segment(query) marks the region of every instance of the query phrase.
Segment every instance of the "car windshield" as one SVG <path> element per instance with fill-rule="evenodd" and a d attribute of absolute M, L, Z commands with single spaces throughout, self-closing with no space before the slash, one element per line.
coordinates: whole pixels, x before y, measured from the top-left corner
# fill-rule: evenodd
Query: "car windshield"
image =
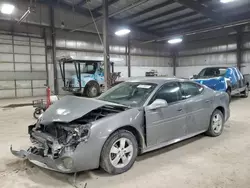
<path fill-rule="evenodd" d="M 197 78 L 204 78 L 215 77 L 224 76 L 226 74 L 227 68 L 206 68 L 204 69 L 198 74 Z"/>
<path fill-rule="evenodd" d="M 149 96 L 153 91 L 157 85 L 158 84 L 139 82 L 124 82 L 112 88 L 100 96 L 100 97 L 97 99 L 106 101 L 120 104 L 131 107 L 137 107 L 142 106 Z"/>

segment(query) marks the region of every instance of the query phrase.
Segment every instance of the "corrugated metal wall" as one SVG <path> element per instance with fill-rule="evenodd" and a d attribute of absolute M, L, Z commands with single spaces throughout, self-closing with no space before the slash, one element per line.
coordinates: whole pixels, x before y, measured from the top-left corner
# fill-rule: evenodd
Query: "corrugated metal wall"
<path fill-rule="evenodd" d="M 189 77 L 200 72 L 203 68 L 211 66 L 237 66 L 237 56 L 236 51 L 237 47 L 236 42 L 236 36 L 225 36 L 227 37 L 220 38 L 201 41 L 187 44 L 179 53 L 179 57 L 177 59 L 177 65 L 176 72 L 177 76 L 182 77 Z M 249 44 L 248 40 L 245 36 L 243 39 L 245 45 L 243 51 L 243 63 L 248 66 L 250 62 L 249 59 L 249 51 L 246 51 L 247 45 Z M 246 70 L 243 66 L 243 72 L 250 72 L 250 71 L 244 71 Z"/>
<path fill-rule="evenodd" d="M 47 80 L 46 72 L 45 49 L 44 40 L 41 38 L 22 36 L 10 35 L 4 34 L 0 34 L 0 98 L 24 97 L 29 96 L 40 96 L 45 94 L 44 84 L 46 84 L 46 78 Z"/>
<path fill-rule="evenodd" d="M 145 72 L 153 69 L 158 71 L 158 75 L 165 75 L 172 76 L 173 74 L 172 67 L 172 59 L 168 57 L 169 53 L 163 49 L 165 48 L 160 44 L 154 44 L 144 45 L 137 41 L 132 41 L 131 48 L 131 77 L 141 76 L 145 76 Z M 97 35 L 86 33 L 87 34 L 77 33 L 78 34 L 61 31 L 58 31 L 56 36 L 57 56 L 59 58 L 63 56 L 73 56 L 85 58 L 98 57 L 103 57 L 103 48 Z M 114 71 L 121 72 L 122 77 L 128 77 L 128 68 L 126 64 L 126 50 L 127 38 L 118 38 L 110 37 L 110 54 L 111 60 L 115 63 L 114 67 Z M 50 78 L 49 83 L 53 89 L 54 82 L 52 78 L 54 77 L 53 72 L 53 66 L 51 60 L 51 50 L 48 50 L 48 54 L 49 78 Z M 64 94 L 66 93 L 61 89 L 63 84 L 59 68 L 59 65 L 57 69 L 58 73 L 59 93 Z M 72 73 L 73 70 L 69 68 L 68 71 Z M 48 40 L 48 46 L 50 46 L 50 40 Z"/>
<path fill-rule="evenodd" d="M 245 34 L 243 38 L 244 43 L 243 46 L 244 50 L 242 60 L 243 61 L 242 64 L 242 72 L 245 74 L 250 74 L 250 34 Z"/>

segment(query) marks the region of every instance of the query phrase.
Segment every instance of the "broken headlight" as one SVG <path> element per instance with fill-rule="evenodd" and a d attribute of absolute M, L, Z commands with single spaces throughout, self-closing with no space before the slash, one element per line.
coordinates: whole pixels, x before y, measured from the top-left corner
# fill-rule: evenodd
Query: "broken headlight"
<path fill-rule="evenodd" d="M 81 141 L 87 141 L 85 140 L 89 137 L 90 133 L 90 130 L 91 124 L 87 124 L 83 125 L 80 125 L 74 128 L 74 131 L 73 136 L 78 138 L 80 142 Z"/>

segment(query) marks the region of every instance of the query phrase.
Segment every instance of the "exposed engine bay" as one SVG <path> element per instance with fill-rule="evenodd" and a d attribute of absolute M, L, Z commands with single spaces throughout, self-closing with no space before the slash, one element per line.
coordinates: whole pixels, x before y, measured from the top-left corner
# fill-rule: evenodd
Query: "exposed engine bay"
<path fill-rule="evenodd" d="M 106 105 L 101 107 L 100 107 L 91 111 L 83 116 L 77 119 L 67 123 L 61 122 L 51 122 L 46 124 L 42 124 L 41 121 L 42 117 L 38 120 L 36 124 L 29 126 L 29 132 L 31 141 L 34 145 L 33 147 L 29 148 L 29 152 L 33 154 L 39 155 L 45 157 L 50 157 L 56 159 L 65 154 L 69 154 L 74 151 L 78 144 L 82 142 L 87 142 L 88 139 L 91 133 L 91 126 L 93 122 L 105 117 L 114 115 L 115 114 L 124 111 L 129 108 L 122 106 L 116 106 Z"/>

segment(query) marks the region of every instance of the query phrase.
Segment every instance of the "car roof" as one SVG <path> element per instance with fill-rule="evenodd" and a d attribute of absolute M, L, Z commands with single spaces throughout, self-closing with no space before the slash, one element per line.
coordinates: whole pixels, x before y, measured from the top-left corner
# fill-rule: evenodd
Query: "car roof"
<path fill-rule="evenodd" d="M 234 67 L 207 67 L 203 69 L 207 69 L 212 68 L 210 69 L 214 68 L 218 69 L 222 68 L 223 69 L 232 68 Z"/>
<path fill-rule="evenodd" d="M 137 77 L 135 78 L 130 78 L 127 80 L 125 81 L 128 82 L 144 82 L 149 83 L 158 84 L 160 85 L 168 82 L 177 81 L 188 81 L 188 79 L 179 78 L 175 77 Z"/>

